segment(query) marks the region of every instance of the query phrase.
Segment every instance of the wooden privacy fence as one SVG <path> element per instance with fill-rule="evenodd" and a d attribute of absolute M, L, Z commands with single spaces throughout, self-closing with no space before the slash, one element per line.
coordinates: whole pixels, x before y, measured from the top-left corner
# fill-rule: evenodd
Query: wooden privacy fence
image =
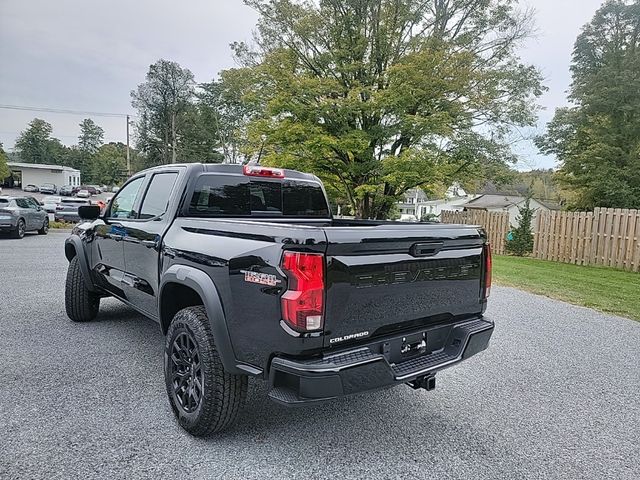
<path fill-rule="evenodd" d="M 505 254 L 505 239 L 510 228 L 508 212 L 489 212 L 481 210 L 470 210 L 468 211 L 441 211 L 441 223 L 452 223 L 476 225 L 480 225 L 486 230 L 493 252 L 497 254 Z"/>
<path fill-rule="evenodd" d="M 603 265 L 633 271 L 640 271 L 640 211 L 627 209 L 597 208 L 592 212 L 538 212 L 535 224 L 534 247 L 533 256 L 537 258 L 581 265 Z"/>
<path fill-rule="evenodd" d="M 600 265 L 640 272 L 640 210 L 597 208 L 592 212 L 567 212 L 561 211 L 537 212 L 533 227 L 534 235 L 533 257 L 541 259 L 584 265 Z M 494 252 L 498 254 L 505 253 L 505 239 L 510 228 L 508 212 L 467 211 L 463 212 L 443 211 L 440 218 L 443 223 L 477 224 L 483 226 L 486 230 Z"/>

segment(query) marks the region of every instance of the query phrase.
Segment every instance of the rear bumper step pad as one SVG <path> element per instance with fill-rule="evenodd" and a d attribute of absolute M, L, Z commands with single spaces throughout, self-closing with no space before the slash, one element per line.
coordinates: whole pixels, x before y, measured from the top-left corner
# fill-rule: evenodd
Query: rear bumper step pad
<path fill-rule="evenodd" d="M 271 389 L 268 395 L 275 401 L 289 405 L 312 403 L 361 392 L 383 388 L 410 381 L 423 376 L 433 375 L 438 371 L 470 357 L 487 348 L 494 326 L 492 322 L 484 318 L 479 318 L 455 324 L 451 327 L 443 348 L 427 354 L 423 354 L 401 362 L 391 362 L 389 356 L 382 353 L 388 341 L 384 339 L 364 346 L 314 359 L 302 360 L 276 357 L 272 360 L 270 372 Z M 425 330 L 428 338 L 430 330 Z"/>

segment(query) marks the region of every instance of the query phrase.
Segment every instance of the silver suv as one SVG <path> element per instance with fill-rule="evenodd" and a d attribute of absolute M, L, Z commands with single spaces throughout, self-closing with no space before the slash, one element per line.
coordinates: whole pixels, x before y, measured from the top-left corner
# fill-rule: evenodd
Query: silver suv
<path fill-rule="evenodd" d="M 23 238 L 27 231 L 36 231 L 43 236 L 48 233 L 49 225 L 49 219 L 47 213 L 36 199 L 32 197 L 20 197 L 0 196 L 0 232 L 10 232 L 14 238 Z"/>

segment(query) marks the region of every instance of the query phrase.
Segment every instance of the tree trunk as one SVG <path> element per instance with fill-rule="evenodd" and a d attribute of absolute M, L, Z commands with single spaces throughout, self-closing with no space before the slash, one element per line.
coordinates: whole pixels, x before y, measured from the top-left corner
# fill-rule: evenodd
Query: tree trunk
<path fill-rule="evenodd" d="M 172 112 L 171 121 L 172 146 L 172 159 L 171 163 L 176 163 L 177 157 L 177 151 L 176 146 L 177 148 L 176 142 L 177 144 L 176 137 L 176 111 Z"/>
<path fill-rule="evenodd" d="M 167 164 L 168 162 L 168 154 L 169 134 L 168 129 L 165 123 L 164 128 L 164 140 L 162 148 L 162 158 L 163 164 Z"/>

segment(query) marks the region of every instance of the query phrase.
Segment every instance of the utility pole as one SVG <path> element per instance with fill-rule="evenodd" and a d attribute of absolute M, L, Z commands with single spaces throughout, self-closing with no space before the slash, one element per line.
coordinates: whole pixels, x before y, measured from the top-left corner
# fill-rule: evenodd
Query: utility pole
<path fill-rule="evenodd" d="M 131 176 L 131 172 L 130 151 L 130 135 L 129 130 L 130 116 L 126 114 L 126 151 L 127 173 L 127 177 Z"/>

